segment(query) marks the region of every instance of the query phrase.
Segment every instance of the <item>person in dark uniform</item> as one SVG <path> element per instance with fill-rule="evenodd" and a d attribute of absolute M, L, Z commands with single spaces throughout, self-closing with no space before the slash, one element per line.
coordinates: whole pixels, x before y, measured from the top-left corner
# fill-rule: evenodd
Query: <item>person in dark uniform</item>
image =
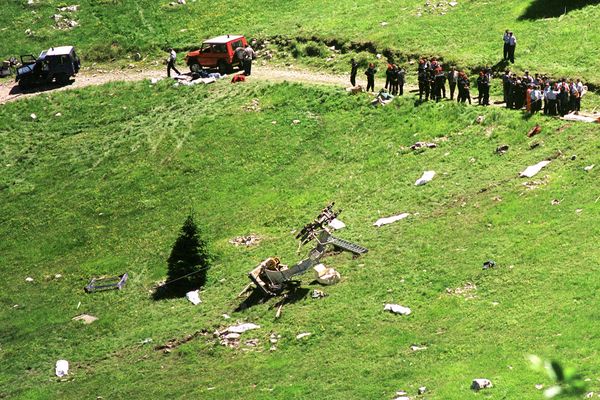
<path fill-rule="evenodd" d="M 441 66 L 438 66 L 435 72 L 434 81 L 434 96 L 437 103 L 441 100 L 443 90 L 445 93 L 445 89 L 444 89 L 446 77 Z"/>
<path fill-rule="evenodd" d="M 350 80 L 351 84 L 353 87 L 356 86 L 356 77 L 359 64 L 356 62 L 354 58 L 353 57 L 350 61 L 351 65 L 351 69 Z"/>
<path fill-rule="evenodd" d="M 393 68 L 394 68 L 393 64 L 389 63 L 388 62 L 386 72 L 386 76 L 385 89 L 389 91 L 391 91 L 391 86 L 392 78 L 394 73 Z"/>
<path fill-rule="evenodd" d="M 503 35 L 503 40 L 504 44 L 503 49 L 503 59 L 504 61 L 508 61 L 509 59 L 508 55 L 509 51 L 510 39 L 509 31 L 510 30 L 506 29 Z"/>
<path fill-rule="evenodd" d="M 450 95 L 450 100 L 454 100 L 454 93 L 456 88 L 458 77 L 458 73 L 453 65 L 447 75 L 448 83 L 449 81 Z"/>
<path fill-rule="evenodd" d="M 366 91 L 370 91 L 368 90 L 374 91 L 375 77 L 376 72 L 377 74 L 377 69 L 376 69 L 374 64 L 373 63 L 369 63 L 367 70 L 365 70 L 365 74 L 367 77 L 367 86 Z"/>
<path fill-rule="evenodd" d="M 516 45 L 517 41 L 512 31 L 510 31 L 509 33 L 508 44 L 509 42 L 508 51 L 508 58 L 510 62 L 514 64 L 515 54 Z"/>
<path fill-rule="evenodd" d="M 459 96 L 458 101 L 462 103 L 464 103 L 468 100 L 469 104 L 471 104 L 470 87 L 470 82 L 468 77 L 462 70 L 459 75 L 458 86 L 459 84 Z"/>
<path fill-rule="evenodd" d="M 505 104 L 508 102 L 508 95 L 510 88 L 510 72 L 507 68 L 502 76 L 503 88 L 503 100 Z"/>
<path fill-rule="evenodd" d="M 397 72 L 398 91 L 399 95 L 403 95 L 403 87 L 405 83 L 405 76 L 406 74 L 405 69 L 399 66 Z"/>
<path fill-rule="evenodd" d="M 483 105 L 487 107 L 490 103 L 489 102 L 490 91 L 491 81 L 491 74 L 488 68 L 484 70 L 482 86 L 483 90 Z"/>
<path fill-rule="evenodd" d="M 393 95 L 397 95 L 398 91 L 398 74 L 397 76 L 398 67 L 394 64 L 392 64 L 392 69 L 390 77 L 390 93 Z"/>
<path fill-rule="evenodd" d="M 428 100 L 429 96 L 429 89 L 428 74 L 426 69 L 421 69 L 421 67 L 418 71 L 418 76 L 419 96 L 419 100 L 422 101 L 424 96 L 426 102 Z"/>

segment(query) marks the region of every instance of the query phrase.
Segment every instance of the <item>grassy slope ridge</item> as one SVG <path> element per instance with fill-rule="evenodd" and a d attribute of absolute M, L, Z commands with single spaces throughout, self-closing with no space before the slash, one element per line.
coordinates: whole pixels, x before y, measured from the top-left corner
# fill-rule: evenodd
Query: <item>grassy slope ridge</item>
<path fill-rule="evenodd" d="M 3 279 L 0 284 L 0 397 L 28 399 L 134 398 L 289 399 L 378 399 L 391 397 L 396 390 L 428 386 L 430 400 L 475 398 L 468 388 L 471 378 L 488 377 L 497 386 L 486 393 L 486 399 L 540 399 L 535 383 L 550 383 L 528 369 L 524 354 L 534 353 L 567 361 L 592 379 L 600 368 L 597 309 L 599 238 L 598 167 L 586 174 L 582 167 L 600 163 L 598 126 L 531 117 L 530 121 L 508 110 L 465 108 L 453 103 L 413 105 L 413 98 L 399 99 L 386 108 L 368 108 L 366 96 L 348 96 L 339 89 L 253 83 L 172 88 L 166 81 L 158 85 L 118 83 L 65 93 L 46 94 L 1 106 L 0 229 Z M 265 257 L 277 255 L 290 264 L 299 257 L 291 230 L 302 226 L 330 199 L 346 210 L 340 218 L 349 225 L 339 235 L 367 246 L 371 252 L 355 261 L 345 254 L 325 260 L 343 275 L 342 283 L 324 289 L 330 296 L 317 302 L 308 297 L 285 307 L 281 320 L 274 321 L 273 301 L 234 313 L 240 301 L 234 297 L 247 282 L 246 273 Z M 149 299 L 149 288 L 164 277 L 169 250 L 190 207 L 219 257 L 197 308 L 183 299 L 155 302 Z M 153 345 L 203 329 L 214 330 L 238 320 L 259 323 L 262 329 L 243 335 L 261 340 L 258 348 L 249 352 L 224 348 L 209 336 L 196 339 L 167 355 L 153 350 Z M 82 289 L 91 275 L 125 273 L 132 275 L 126 290 L 86 295 Z M 562 154 L 534 179 L 545 183 L 530 191 L 516 175 L 526 166 L 558 153 Z M 245 249 L 230 246 L 228 239 L 249 232 L 265 237 L 260 247 Z M 52 367 L 60 357 L 71 361 L 71 382 L 54 382 Z M 440 139 L 438 148 L 417 154 L 399 149 L 416 141 Z M 377 218 L 402 212 L 414 213 L 409 219 L 378 229 L 371 225 Z M 385 301 L 411 306 L 414 315 L 402 317 L 382 312 Z M 446 288 L 462 287 L 469 281 L 477 286 L 474 300 L 446 294 Z M 429 168 L 438 174 L 430 184 L 415 188 L 414 181 Z M 88 326 L 69 320 L 84 311 L 101 319 Z M 271 331 L 283 335 L 276 352 L 268 352 Z M 543 125 L 543 132 L 531 140 L 524 135 L 535 122 Z M 499 268 L 482 272 L 481 263 L 493 257 Z M 259 99 L 261 112 L 243 111 L 253 98 Z M 511 145 L 504 157 L 493 153 L 501 142 Z M 410 344 L 425 344 L 428 350 L 411 353 Z M 302 331 L 313 335 L 302 343 L 294 339 Z M 478 114 L 486 115 L 482 125 L 472 123 Z M 531 141 L 543 142 L 541 146 L 529 151 Z M 152 345 L 138 344 L 150 336 Z"/>
<path fill-rule="evenodd" d="M 597 66 L 600 31 L 596 22 L 600 17 L 600 6 L 594 1 L 578 1 L 589 6 L 575 9 L 561 17 L 530 19 L 520 19 L 537 0 L 522 0 L 506 2 L 489 2 L 470 0 L 459 1 L 456 7 L 448 7 L 443 16 L 439 9 L 429 13 L 422 0 L 409 0 L 396 4 L 384 0 L 323 2 L 314 0 L 292 1 L 247 1 L 236 4 L 235 9 L 224 3 L 208 5 L 204 2 L 190 0 L 186 6 L 169 6 L 167 1 L 81 0 L 81 11 L 74 14 L 81 26 L 69 31 L 56 30 L 50 17 L 64 1 L 40 0 L 33 6 L 28 6 L 25 0 L 5 2 L 0 18 L 0 25 L 6 27 L 0 47 L 0 55 L 5 56 L 26 52 L 37 52 L 49 46 L 70 43 L 77 45 L 88 59 L 102 60 L 130 56 L 137 51 L 155 54 L 168 45 L 183 48 L 197 45 L 206 37 L 226 33 L 243 33 L 250 37 L 269 37 L 275 35 L 333 38 L 343 41 L 373 42 L 378 48 L 392 48 L 408 54 L 438 55 L 464 66 L 491 65 L 500 60 L 502 50 L 501 33 L 507 28 L 512 29 L 519 40 L 517 51 L 517 67 L 559 76 L 581 77 L 586 81 L 600 84 Z M 31 37 L 24 33 L 26 29 L 34 30 Z M 557 10 L 563 7 L 547 6 Z"/>

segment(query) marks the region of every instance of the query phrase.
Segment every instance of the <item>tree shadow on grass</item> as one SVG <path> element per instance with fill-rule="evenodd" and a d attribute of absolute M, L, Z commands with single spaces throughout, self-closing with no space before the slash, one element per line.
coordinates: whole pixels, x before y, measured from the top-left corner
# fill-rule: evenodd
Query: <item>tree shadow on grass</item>
<path fill-rule="evenodd" d="M 273 297 L 266 296 L 262 291 L 258 289 L 254 289 L 251 294 L 247 298 L 242 301 L 234 311 L 235 313 L 240 312 L 259 304 L 266 302 Z M 294 285 L 290 287 L 290 289 L 284 292 L 287 297 L 285 301 L 285 305 L 292 304 L 300 300 L 305 298 L 311 289 L 299 287 Z M 283 296 L 278 296 L 279 301 L 276 303 L 279 304 L 283 300 Z"/>
<path fill-rule="evenodd" d="M 569 12 L 591 5 L 599 4 L 600 0 L 534 0 L 519 18 L 519 20 L 533 20 L 537 19 L 558 17 Z"/>

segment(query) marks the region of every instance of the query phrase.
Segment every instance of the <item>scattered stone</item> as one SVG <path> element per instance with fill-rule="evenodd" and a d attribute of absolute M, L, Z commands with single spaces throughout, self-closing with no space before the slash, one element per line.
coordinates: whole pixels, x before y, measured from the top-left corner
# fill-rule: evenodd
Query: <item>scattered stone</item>
<path fill-rule="evenodd" d="M 425 386 L 423 386 L 418 388 L 418 395 L 423 395 L 426 391 L 427 390 Z"/>
<path fill-rule="evenodd" d="M 53 14 L 53 15 L 49 17 L 55 21 L 59 21 L 64 18 L 63 17 L 61 14 Z"/>
<path fill-rule="evenodd" d="M 322 298 L 327 296 L 327 294 L 322 291 L 315 289 L 314 289 L 311 295 L 311 297 L 315 299 Z"/>
<path fill-rule="evenodd" d="M 499 154 L 503 154 L 507 152 L 509 148 L 509 146 L 505 144 L 501 145 L 496 148 L 496 153 Z"/>
<path fill-rule="evenodd" d="M 94 316 L 86 314 L 81 314 L 71 319 L 74 321 L 81 321 L 85 324 L 87 325 L 92 323 L 97 320 L 98 320 L 98 318 Z"/>
<path fill-rule="evenodd" d="M 269 340 L 271 344 L 276 344 L 281 336 L 274 333 L 273 332 L 270 336 Z"/>
<path fill-rule="evenodd" d="M 327 267 L 321 263 L 316 265 L 313 269 L 315 273 L 315 278 L 320 284 L 325 285 L 332 285 L 338 283 L 341 279 L 339 272 L 332 268 Z"/>
<path fill-rule="evenodd" d="M 304 339 L 302 338 L 308 337 L 312 334 L 308 332 L 303 332 L 305 333 L 301 333 L 296 336 L 296 339 L 299 340 Z"/>
<path fill-rule="evenodd" d="M 151 338 L 146 338 L 142 340 L 139 343 L 143 345 L 144 344 L 149 344 L 153 342 L 153 339 Z"/>
<path fill-rule="evenodd" d="M 448 3 L 451 7 L 456 7 L 454 6 L 458 5 L 458 2 L 454 1 L 452 1 Z"/>
<path fill-rule="evenodd" d="M 410 308 L 406 307 L 396 304 L 385 304 L 384 307 L 384 311 L 390 311 L 390 312 L 402 315 L 410 315 L 412 311 L 411 310 Z"/>
<path fill-rule="evenodd" d="M 240 236 L 229 240 L 229 244 L 230 243 L 236 246 L 244 246 L 248 247 L 258 245 L 262 239 L 259 236 L 252 234 L 245 236 Z"/>
<path fill-rule="evenodd" d="M 477 123 L 478 124 L 482 124 L 484 122 L 485 118 L 483 115 L 481 115 L 479 116 L 475 119 L 476 124 Z"/>
<path fill-rule="evenodd" d="M 428 348 L 426 346 L 412 345 L 411 344 L 410 348 L 413 352 L 425 350 Z"/>
<path fill-rule="evenodd" d="M 24 31 L 27 36 L 31 36 L 33 35 L 33 31 L 31 29 L 27 29 Z"/>
<path fill-rule="evenodd" d="M 477 391 L 482 389 L 494 387 L 493 386 L 491 381 L 487 379 L 480 378 L 478 379 L 474 379 L 472 382 L 471 389 Z"/>
<path fill-rule="evenodd" d="M 382 57 L 382 55 L 378 53 L 377 55 L 376 53 L 376 58 L 379 59 L 383 58 Z"/>
<path fill-rule="evenodd" d="M 58 279 L 62 278 L 62 274 L 55 274 L 54 277 L 54 279 Z"/>
<path fill-rule="evenodd" d="M 585 398 L 593 398 L 594 394 L 594 392 L 588 392 L 585 396 Z"/>
<path fill-rule="evenodd" d="M 30 277 L 26 277 L 25 280 L 27 282 L 33 282 L 34 280 L 34 279 Z"/>

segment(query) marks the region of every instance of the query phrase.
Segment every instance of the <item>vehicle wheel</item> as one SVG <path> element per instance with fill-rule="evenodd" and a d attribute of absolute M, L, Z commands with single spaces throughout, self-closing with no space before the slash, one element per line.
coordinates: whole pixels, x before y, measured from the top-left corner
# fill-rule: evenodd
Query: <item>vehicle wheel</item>
<path fill-rule="evenodd" d="M 230 64 L 229 64 L 224 60 L 220 60 L 218 63 L 218 70 L 221 75 L 229 74 L 232 72 L 232 68 Z"/>
<path fill-rule="evenodd" d="M 202 68 L 200 64 L 197 62 L 191 62 L 193 63 L 189 64 L 190 71 L 193 73 L 199 73 Z"/>

